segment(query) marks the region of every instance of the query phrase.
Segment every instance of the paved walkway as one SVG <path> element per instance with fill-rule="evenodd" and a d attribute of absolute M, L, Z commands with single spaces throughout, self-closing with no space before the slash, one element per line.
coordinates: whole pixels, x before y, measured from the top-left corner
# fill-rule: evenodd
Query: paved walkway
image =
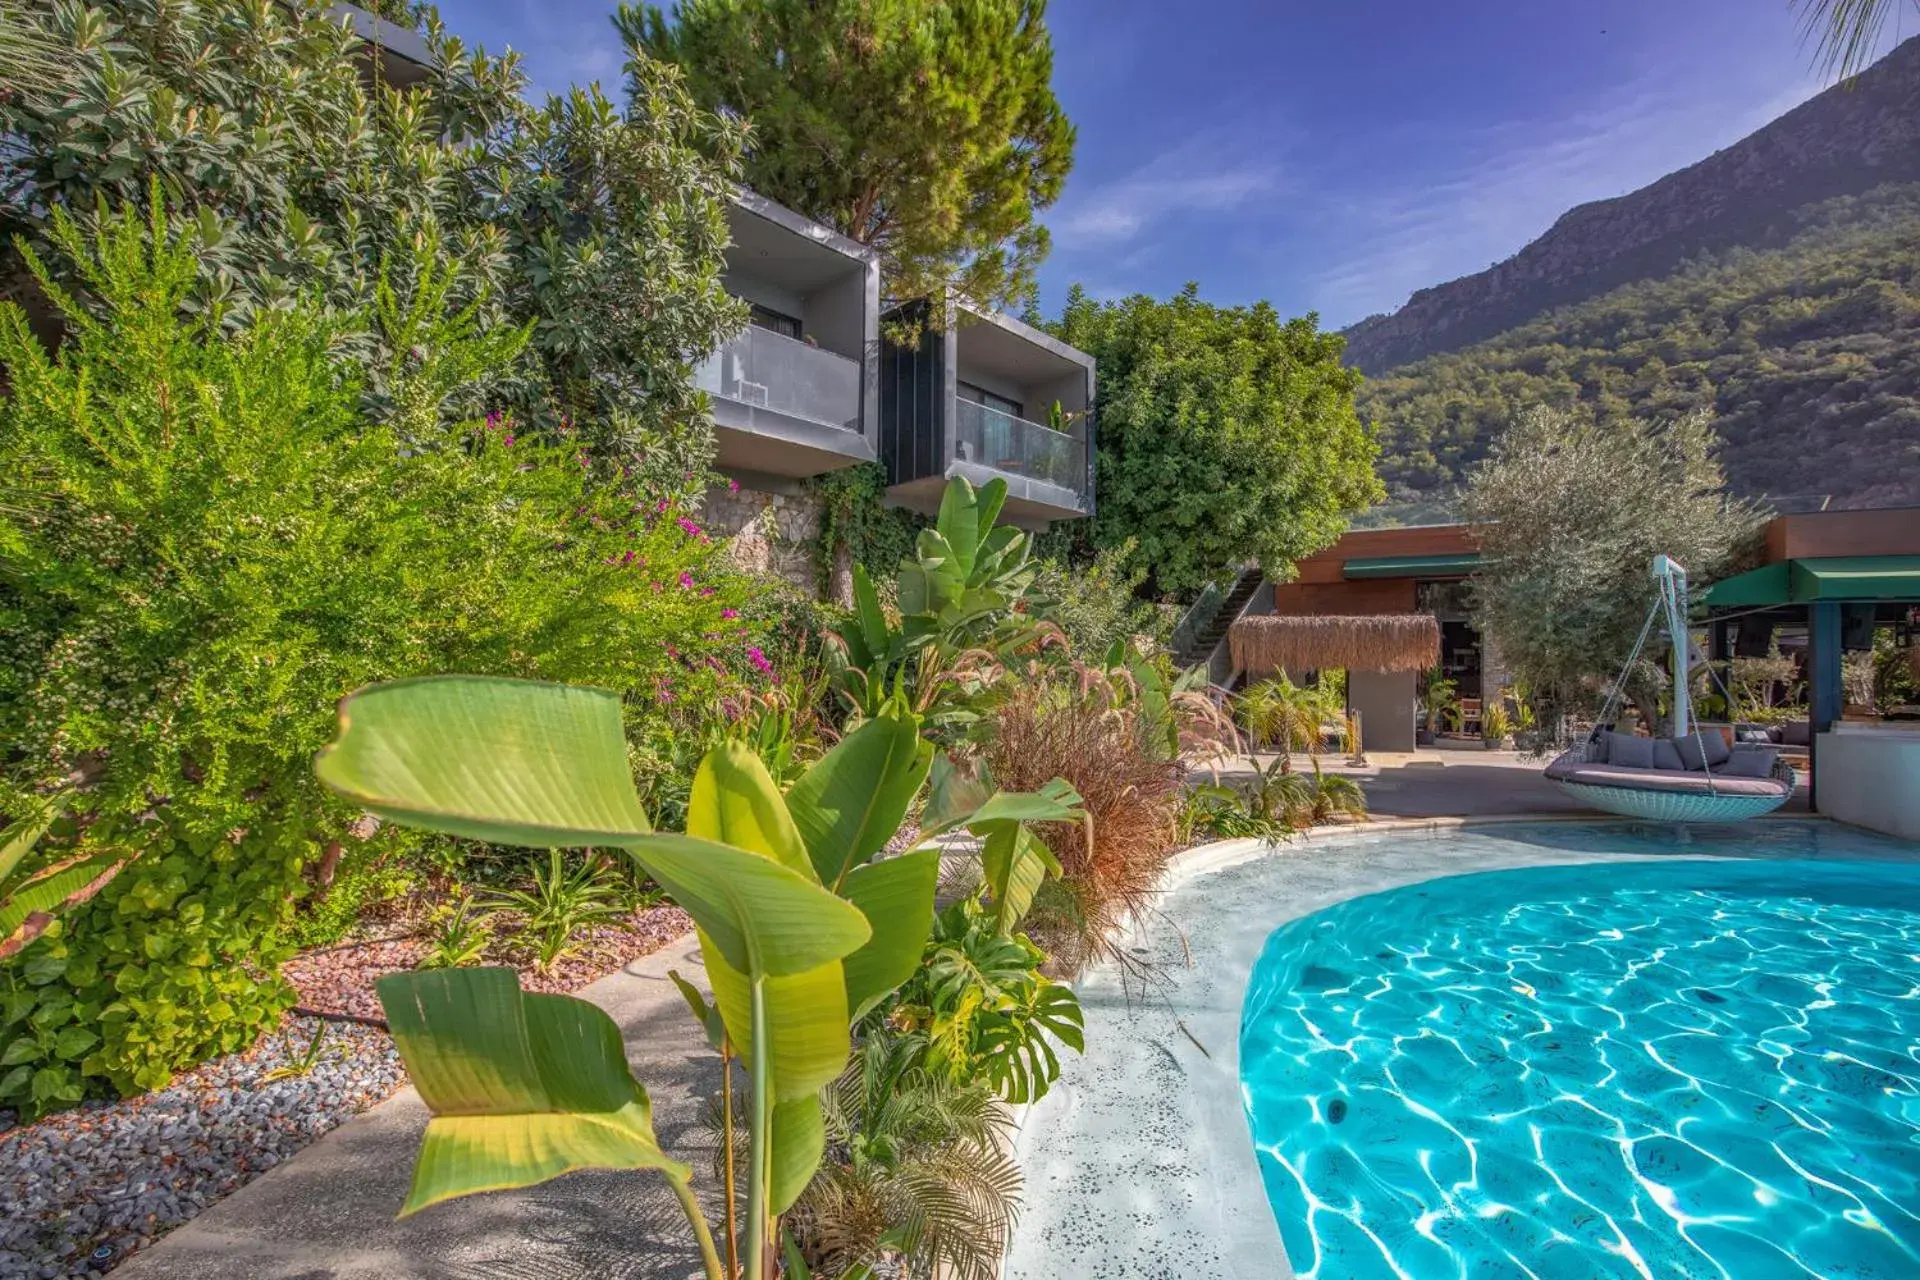
<path fill-rule="evenodd" d="M 658 1173 L 582 1171 L 524 1191 L 491 1193 L 442 1204 L 402 1221 L 395 1218 L 407 1190 L 427 1111 L 411 1088 L 335 1130 L 285 1164 L 243 1188 L 115 1270 L 116 1280 L 538 1280 L 632 1277 L 666 1280 L 699 1274 L 699 1258 L 684 1216 Z M 700 1120 L 706 1099 L 719 1091 L 719 1065 L 666 973 L 671 968 L 705 984 L 692 935 L 579 992 L 608 1011 L 620 1026 L 637 1075 L 651 1094 L 656 1128 L 666 1148 L 694 1167 L 696 1187 L 711 1187 L 713 1144 Z"/>

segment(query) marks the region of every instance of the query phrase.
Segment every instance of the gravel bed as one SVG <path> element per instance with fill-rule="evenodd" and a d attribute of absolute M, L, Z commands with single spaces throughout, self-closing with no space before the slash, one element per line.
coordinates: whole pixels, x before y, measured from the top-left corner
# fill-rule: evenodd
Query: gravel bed
<path fill-rule="evenodd" d="M 372 985 L 383 974 L 412 969 L 428 951 L 428 944 L 420 938 L 408 937 L 333 947 L 300 955 L 282 966 L 282 973 L 296 989 L 302 1009 L 379 1019 L 383 1014 Z M 639 908 L 627 920 L 586 930 L 577 951 L 557 963 L 551 973 L 539 974 L 529 965 L 518 966 L 523 988 L 557 994 L 573 991 L 667 944 L 693 929 L 692 918 L 677 907 L 665 904 Z M 484 964 L 511 963 L 511 958 L 489 954 Z"/>
<path fill-rule="evenodd" d="M 91 1102 L 22 1126 L 9 1110 L 0 1113 L 0 1280 L 55 1280 L 102 1275 L 132 1253 L 281 1162 L 337 1125 L 392 1095 L 406 1081 L 405 1071 L 388 1035 L 377 1027 L 290 1013 L 280 1028 L 247 1050 L 182 1073 L 165 1089 L 127 1100 Z M 428 948 L 419 938 L 390 937 L 309 952 L 282 966 L 304 1009 L 378 1019 L 382 1013 L 371 984 L 384 973 L 413 968 Z M 590 931 L 578 952 L 544 975 L 522 967 L 520 980 L 529 990 L 571 992 L 690 931 L 692 919 L 674 906 L 640 908 L 629 920 Z M 302 1065 L 317 1032 L 322 1037 L 317 1062 L 306 1074 L 265 1082 L 271 1071 Z"/>
<path fill-rule="evenodd" d="M 34 1280 L 101 1275 L 128 1255 L 281 1162 L 346 1119 L 390 1096 L 406 1076 L 390 1039 L 378 1029 L 291 1014 L 280 1029 L 248 1049 L 181 1074 L 167 1088 L 132 1099 L 88 1103 L 21 1127 L 10 1112 L 0 1113 L 0 1278 Z M 262 1079 L 278 1067 L 301 1065 L 317 1031 L 322 1037 L 318 1062 L 305 1074 L 269 1082 Z"/>

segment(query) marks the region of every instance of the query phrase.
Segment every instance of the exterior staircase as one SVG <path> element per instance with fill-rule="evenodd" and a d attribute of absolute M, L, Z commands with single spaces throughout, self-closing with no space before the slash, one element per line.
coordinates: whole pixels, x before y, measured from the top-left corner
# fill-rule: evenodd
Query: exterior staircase
<path fill-rule="evenodd" d="M 1264 576 L 1256 565 L 1242 571 L 1229 588 L 1223 591 L 1211 583 L 1175 629 L 1172 648 L 1176 665 L 1183 668 L 1210 663 L 1216 651 L 1224 641 L 1233 622 L 1237 620 L 1263 584 Z"/>

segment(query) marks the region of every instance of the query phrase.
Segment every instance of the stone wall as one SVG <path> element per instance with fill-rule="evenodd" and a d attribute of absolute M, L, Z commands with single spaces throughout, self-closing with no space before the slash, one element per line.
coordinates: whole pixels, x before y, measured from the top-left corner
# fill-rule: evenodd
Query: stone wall
<path fill-rule="evenodd" d="M 724 485 L 709 490 L 704 503 L 704 524 L 713 537 L 729 539 L 732 558 L 742 570 L 782 578 L 810 595 L 819 595 L 819 576 L 816 566 L 816 545 L 821 529 L 821 500 L 812 493 L 781 494 Z"/>

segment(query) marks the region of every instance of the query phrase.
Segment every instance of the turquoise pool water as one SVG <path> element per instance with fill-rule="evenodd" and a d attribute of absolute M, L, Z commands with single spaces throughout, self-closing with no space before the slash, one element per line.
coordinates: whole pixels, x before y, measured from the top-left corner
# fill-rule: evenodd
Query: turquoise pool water
<path fill-rule="evenodd" d="M 1444 1280 L 1816 1277 L 1887 1280 L 1920 1276 L 1920 867 L 1868 862 L 1665 860 L 1501 871 L 1435 880 L 1350 901 L 1284 925 L 1269 938 L 1245 994 L 1240 1051 L 1242 1088 L 1267 1192 L 1295 1270 L 1316 1280 Z"/>

